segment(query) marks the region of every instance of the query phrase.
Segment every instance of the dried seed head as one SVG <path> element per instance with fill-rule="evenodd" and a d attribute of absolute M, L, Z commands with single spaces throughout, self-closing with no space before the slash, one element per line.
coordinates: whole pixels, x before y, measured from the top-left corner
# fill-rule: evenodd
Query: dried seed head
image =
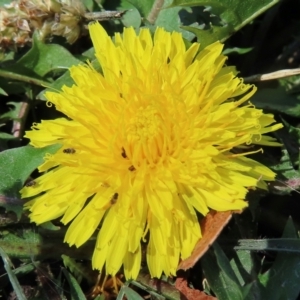
<path fill-rule="evenodd" d="M 0 50 L 10 49 L 14 50 L 18 47 L 22 47 L 31 42 L 31 37 L 35 29 L 39 32 L 40 39 L 44 40 L 52 35 L 62 36 L 66 38 L 67 42 L 71 44 L 75 42 L 80 36 L 87 33 L 84 23 L 84 19 L 83 17 L 86 11 L 81 1 L 77 0 L 64 0 L 60 1 L 56 0 L 21 0 L 17 1 L 14 1 L 10 4 L 0 8 Z"/>

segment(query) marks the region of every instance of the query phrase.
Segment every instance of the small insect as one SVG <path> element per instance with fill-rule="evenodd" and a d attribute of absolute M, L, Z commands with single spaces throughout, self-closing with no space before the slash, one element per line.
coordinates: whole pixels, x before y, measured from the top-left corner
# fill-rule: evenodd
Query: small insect
<path fill-rule="evenodd" d="M 115 193 L 112 197 L 110 201 L 110 202 L 112 205 L 116 203 L 118 198 L 118 193 Z"/>
<path fill-rule="evenodd" d="M 136 170 L 134 166 L 133 165 L 129 167 L 128 170 L 132 172 Z"/>
<path fill-rule="evenodd" d="M 75 149 L 71 148 L 67 148 L 63 150 L 63 153 L 68 154 L 73 154 L 77 151 Z"/>
<path fill-rule="evenodd" d="M 127 156 L 124 148 L 122 146 L 122 150 L 121 154 L 123 158 L 127 158 Z"/>
<path fill-rule="evenodd" d="M 32 187 L 36 185 L 36 181 L 32 180 L 30 181 L 29 181 L 26 183 L 25 184 L 26 187 Z"/>

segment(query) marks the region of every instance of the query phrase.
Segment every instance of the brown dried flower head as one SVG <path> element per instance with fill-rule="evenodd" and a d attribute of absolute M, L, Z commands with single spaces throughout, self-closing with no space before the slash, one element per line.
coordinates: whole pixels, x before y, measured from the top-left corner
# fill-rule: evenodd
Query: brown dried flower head
<path fill-rule="evenodd" d="M 52 35 L 62 36 L 66 38 L 67 42 L 71 44 L 75 42 L 80 36 L 86 33 L 86 31 L 83 20 L 83 15 L 87 12 L 80 0 L 64 0 L 60 1 L 52 0 L 19 0 L 0 8 L 0 49 L 5 49 L 9 48 L 14 50 L 18 47 L 21 47 L 31 42 L 32 33 L 36 30 L 39 32 L 41 40 L 43 40 Z"/>

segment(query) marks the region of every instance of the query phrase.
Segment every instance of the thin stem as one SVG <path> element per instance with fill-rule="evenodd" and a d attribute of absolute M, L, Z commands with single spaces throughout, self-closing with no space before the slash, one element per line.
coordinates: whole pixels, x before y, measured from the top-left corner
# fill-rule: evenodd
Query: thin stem
<path fill-rule="evenodd" d="M 29 83 L 44 87 L 46 87 L 50 85 L 50 83 L 45 81 L 34 78 L 27 76 L 18 74 L 8 71 L 6 71 L 2 69 L 0 69 L 0 77 L 9 78 L 7 79 L 12 79 Z"/>

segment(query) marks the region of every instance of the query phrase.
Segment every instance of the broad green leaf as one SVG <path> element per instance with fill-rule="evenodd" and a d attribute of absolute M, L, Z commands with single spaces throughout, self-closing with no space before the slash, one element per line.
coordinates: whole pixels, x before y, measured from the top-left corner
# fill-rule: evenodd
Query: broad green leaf
<path fill-rule="evenodd" d="M 190 32 L 191 32 L 197 36 L 197 41 L 201 44 L 200 48 L 202 49 L 206 47 L 208 45 L 214 43 L 214 42 L 219 40 L 219 41 L 223 42 L 233 34 L 233 25 L 229 24 L 223 27 L 211 26 L 211 28 L 207 30 L 197 29 L 199 28 L 188 26 L 182 26 L 182 28 Z"/>
<path fill-rule="evenodd" d="M 127 27 L 131 26 L 135 28 L 139 28 L 141 24 L 142 18 L 141 14 L 146 13 L 148 13 L 148 10 L 151 9 L 151 5 L 152 1 L 140 1 L 120 0 L 122 1 L 110 0 L 112 1 L 108 1 L 108 3 L 104 5 L 105 9 L 110 10 L 117 10 L 122 11 L 126 10 L 126 13 L 122 16 L 121 21 L 124 25 L 126 27 Z M 142 16 L 145 17 L 145 15 Z"/>
<path fill-rule="evenodd" d="M 190 41 L 196 36 L 190 32 L 187 31 L 182 29 L 182 22 L 180 18 L 180 11 L 186 11 L 192 14 L 192 10 L 190 8 L 172 7 L 168 6 L 171 4 L 172 0 L 165 0 L 165 2 L 164 6 L 159 13 L 155 22 L 155 26 L 163 27 L 166 30 L 170 32 L 174 31 L 181 32 L 183 37 L 189 41 Z"/>
<path fill-rule="evenodd" d="M 0 132 L 0 152 L 7 149 L 8 147 L 8 142 L 11 141 L 18 139 L 14 136 L 10 134 L 4 132 Z"/>
<path fill-rule="evenodd" d="M 110 10 L 127 10 L 127 12 L 122 16 L 121 20 L 125 27 L 127 27 L 131 26 L 135 28 L 139 28 L 141 24 L 142 18 L 142 17 L 145 18 L 151 9 L 153 1 L 154 0 L 148 1 L 142 1 L 120 0 L 122 1 L 111 0 L 104 4 L 105 9 Z"/>
<path fill-rule="evenodd" d="M 32 70 L 37 74 L 42 77 L 51 71 L 56 70 L 63 70 L 67 69 L 73 65 L 77 65 L 81 63 L 81 61 L 77 59 L 68 51 L 63 47 L 59 45 L 55 44 L 46 44 L 39 40 L 38 35 L 34 33 L 32 47 L 17 63 L 17 64 L 25 67 Z"/>
<path fill-rule="evenodd" d="M 128 0 L 128 2 L 132 4 L 139 12 L 141 16 L 146 17 L 147 17 L 151 10 L 155 2 L 155 0 L 146 0 L 148 1 L 142 0 Z"/>
<path fill-rule="evenodd" d="M 293 94 L 289 94 L 286 92 L 284 87 L 276 83 L 272 84 L 268 83 L 261 83 L 257 84 L 258 90 L 251 98 L 251 102 L 258 108 L 264 109 L 276 113 L 283 113 L 295 117 L 300 117 L 300 96 L 295 95 Z"/>
<path fill-rule="evenodd" d="M 95 51 L 93 47 L 90 48 L 84 52 L 83 51 L 82 56 L 86 57 L 84 58 L 90 60 L 94 60 L 95 58 Z"/>
<path fill-rule="evenodd" d="M 8 150 L 4 151 L 0 153 L 0 163 L 1 167 L 0 174 L 1 181 L 0 182 L 0 193 L 7 195 L 6 193 L 11 196 L 17 196 L 19 190 L 23 185 L 26 180 L 29 176 L 37 167 L 43 163 L 45 154 L 48 153 L 55 153 L 62 145 L 57 144 L 42 148 L 34 148 L 31 146 L 26 146 Z"/>
<path fill-rule="evenodd" d="M 122 22 L 125 27 L 129 27 L 131 26 L 137 29 L 138 28 L 139 28 L 141 24 L 142 18 L 139 11 L 134 5 L 129 2 L 125 1 L 121 1 L 122 4 L 120 8 L 122 10 L 128 10 L 122 18 Z"/>
<path fill-rule="evenodd" d="M 211 250 L 207 251 L 203 258 L 201 260 L 201 264 L 206 277 L 211 288 L 216 295 L 219 300 L 229 300 L 233 299 L 238 300 L 243 300 L 242 292 L 242 288 L 239 283 L 238 279 L 230 265 L 229 261 L 222 250 L 215 242 L 213 246 L 214 251 Z"/>
<path fill-rule="evenodd" d="M 202 6 L 209 7 L 211 13 L 214 14 L 220 18 L 224 24 L 224 26 L 212 26 L 208 31 L 190 26 L 184 26 L 183 29 L 193 32 L 197 36 L 202 48 L 218 40 L 224 41 L 234 33 L 253 20 L 258 16 L 280 1 L 278 0 L 250 0 L 246 1 L 234 0 L 206 0 L 202 1 L 192 0 L 173 0 L 171 7 L 180 6 Z"/>
<path fill-rule="evenodd" d="M 13 211 L 20 217 L 22 210 L 22 202 L 20 199 L 19 191 L 22 187 L 24 183 L 31 173 L 41 164 L 46 153 L 55 153 L 62 145 L 53 145 L 48 147 L 38 149 L 30 146 L 21 147 L 13 149 L 2 151 L 0 154 L 0 195 L 1 197 L 0 206 L 5 207 L 7 211 Z"/>
<path fill-rule="evenodd" d="M 270 299 L 274 300 L 289 299 L 297 299 L 300 292 L 299 276 L 300 258 L 299 252 L 297 253 L 287 253 L 279 252 L 271 268 L 265 273 L 260 275 L 259 278 L 261 282 L 266 288 L 265 293 L 263 294 L 261 299 Z M 291 218 L 289 218 L 282 237 L 287 238 L 293 240 L 297 239 L 299 240 L 294 226 Z"/>

